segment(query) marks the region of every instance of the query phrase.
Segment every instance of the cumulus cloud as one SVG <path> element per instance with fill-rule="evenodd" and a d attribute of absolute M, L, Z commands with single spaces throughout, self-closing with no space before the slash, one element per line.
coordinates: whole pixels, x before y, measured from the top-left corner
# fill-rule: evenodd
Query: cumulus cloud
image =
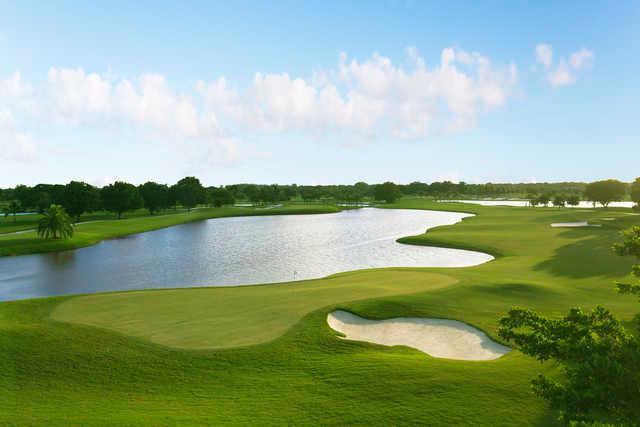
<path fill-rule="evenodd" d="M 457 131 L 472 125 L 480 114 L 503 105 L 512 93 L 517 80 L 517 70 L 514 64 L 496 69 L 488 59 L 480 54 L 449 48 L 442 51 L 439 63 L 429 69 L 415 48 L 410 48 L 407 52 L 413 63 L 409 70 L 397 65 L 388 58 L 376 53 L 366 60 L 349 59 L 346 54 L 341 54 L 336 68 L 315 72 L 310 79 L 296 78 L 286 73 L 276 74 L 256 73 L 250 86 L 241 91 L 230 88 L 224 78 L 209 83 L 201 81 L 195 86 L 211 110 L 247 128 L 280 131 L 297 130 L 316 135 L 331 132 L 340 132 L 363 138 L 386 136 L 398 138 L 424 138 L 432 131 Z"/>
<path fill-rule="evenodd" d="M 163 75 L 145 74 L 132 79 L 116 77 L 108 73 L 88 72 L 81 68 L 50 68 L 44 83 L 35 89 L 16 72 L 0 83 L 0 106 L 5 112 L 3 134 L 13 133 L 12 141 L 21 138 L 24 147 L 33 146 L 24 132 L 18 132 L 15 117 L 20 116 L 23 123 L 37 121 L 55 125 L 101 127 L 111 130 L 130 129 L 147 134 L 158 140 L 171 139 L 179 144 L 192 142 L 196 158 L 210 162 L 219 159 L 226 162 L 235 160 L 243 151 L 242 134 L 259 132 L 296 132 L 314 137 L 333 135 L 342 140 L 366 140 L 377 137 L 422 139 L 434 133 L 455 132 L 470 128 L 482 114 L 504 105 L 512 94 L 517 81 L 517 68 L 512 64 L 496 66 L 484 55 L 455 48 L 444 48 L 439 59 L 429 66 L 416 48 L 407 48 L 408 66 L 396 65 L 391 59 L 377 53 L 361 61 L 342 53 L 334 67 L 313 71 L 310 77 L 293 76 L 287 73 L 255 73 L 249 84 L 242 88 L 234 87 L 224 76 L 211 80 L 198 81 L 190 92 L 180 93 L 173 90 Z M 570 60 L 573 68 L 583 67 L 591 59 L 578 51 Z"/>
<path fill-rule="evenodd" d="M 552 69 L 553 61 L 553 53 L 552 46 L 548 44 L 538 44 L 535 49 L 536 57 L 537 62 L 541 63 L 545 67 L 547 81 L 554 87 L 566 86 L 575 83 L 577 79 L 576 75 L 578 71 L 592 67 L 595 59 L 593 52 L 587 49 L 583 48 L 571 54 L 567 59 L 563 58 L 559 60 L 558 64 L 555 69 Z"/>
<path fill-rule="evenodd" d="M 144 74 L 135 81 L 125 79 L 117 80 L 110 79 L 106 76 L 93 73 L 86 73 L 81 69 L 61 69 L 51 68 L 48 74 L 47 89 L 47 98 L 51 112 L 57 120 L 75 125 L 91 123 L 108 124 L 119 123 L 132 124 L 146 129 L 188 138 L 210 138 L 218 135 L 215 118 L 197 108 L 188 96 L 173 93 L 164 77 L 156 74 Z"/>

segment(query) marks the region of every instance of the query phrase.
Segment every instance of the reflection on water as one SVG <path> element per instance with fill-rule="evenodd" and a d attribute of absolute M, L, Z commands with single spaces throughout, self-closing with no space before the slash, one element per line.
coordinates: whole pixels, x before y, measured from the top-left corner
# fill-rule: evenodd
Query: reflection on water
<path fill-rule="evenodd" d="M 489 255 L 471 251 L 404 245 L 394 241 L 399 237 L 422 233 L 428 228 L 455 223 L 469 215 L 457 213 L 411 210 L 392 210 L 368 208 L 341 212 L 336 214 L 223 218 L 190 223 L 122 238 L 104 241 L 94 246 L 66 252 L 0 258 L 0 301 L 45 296 L 132 289 L 235 285 L 286 281 L 321 277 L 338 272 L 367 268 L 398 266 L 419 266 L 452 267 L 476 265 L 491 259 Z"/>
<path fill-rule="evenodd" d="M 64 268 L 64 266 L 69 264 L 73 262 L 76 252 L 74 251 L 65 251 L 59 252 L 52 253 L 42 257 L 42 262 L 47 264 L 51 264 L 52 268 Z"/>

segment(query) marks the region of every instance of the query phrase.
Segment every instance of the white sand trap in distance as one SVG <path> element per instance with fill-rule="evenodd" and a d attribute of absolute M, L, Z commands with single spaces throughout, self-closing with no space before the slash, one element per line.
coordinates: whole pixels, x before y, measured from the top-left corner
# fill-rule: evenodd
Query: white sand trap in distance
<path fill-rule="evenodd" d="M 600 227 L 600 225 L 598 224 L 589 224 L 588 222 L 584 221 L 580 221 L 578 222 L 573 222 L 557 223 L 553 223 L 552 222 L 551 227 L 570 227 L 568 228 L 575 227 Z"/>
<path fill-rule="evenodd" d="M 345 311 L 338 310 L 328 314 L 327 322 L 331 328 L 344 334 L 346 339 L 360 341 L 364 341 L 389 346 L 399 345 L 411 347 L 437 358 L 442 358 L 462 360 L 491 360 L 496 359 L 509 352 L 510 348 L 493 341 L 483 332 L 471 326 L 459 321 L 443 319 L 417 318 L 395 318 L 378 321 L 366 319 Z"/>

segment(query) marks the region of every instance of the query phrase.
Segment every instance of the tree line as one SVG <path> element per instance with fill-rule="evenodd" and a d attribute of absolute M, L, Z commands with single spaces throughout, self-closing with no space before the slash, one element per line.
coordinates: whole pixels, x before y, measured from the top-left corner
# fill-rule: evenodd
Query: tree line
<path fill-rule="evenodd" d="M 541 194 L 528 194 L 526 198 L 531 206 L 546 206 L 551 202 L 555 207 L 573 206 L 577 206 L 582 198 L 595 204 L 598 203 L 606 208 L 611 202 L 623 200 L 629 192 L 630 199 L 637 204 L 640 204 L 640 178 L 637 178 L 633 183 L 627 184 L 617 180 L 611 179 L 592 182 L 586 185 L 582 194 L 569 194 L 544 192 Z"/>
<path fill-rule="evenodd" d="M 152 215 L 162 210 L 175 208 L 179 205 L 189 210 L 200 204 L 207 204 L 215 206 L 234 203 L 234 199 L 230 192 L 222 187 L 204 187 L 196 177 L 186 177 L 171 186 L 150 181 L 138 186 L 126 182 L 118 181 L 100 188 L 81 181 L 72 181 L 65 185 L 55 184 L 40 184 L 30 187 L 21 184 L 10 190 L 2 190 L 0 200 L 5 200 L 9 202 L 4 214 L 11 214 L 23 210 L 45 213 L 53 205 L 63 207 L 65 211 L 76 222 L 84 213 L 102 210 L 113 212 L 119 218 L 126 212 L 145 207 Z"/>
<path fill-rule="evenodd" d="M 630 185 L 616 180 L 597 181 L 589 184 L 569 182 L 562 183 L 506 184 L 468 184 L 463 182 L 455 183 L 448 181 L 428 183 L 416 182 L 405 185 L 388 182 L 377 184 L 358 182 L 352 185 L 278 185 L 238 184 L 216 187 L 204 187 L 196 177 L 185 177 L 173 185 L 162 184 L 150 181 L 138 186 L 121 181 L 99 188 L 80 181 L 72 181 L 67 184 L 40 184 L 33 186 L 19 185 L 14 188 L 0 189 L 0 202 L 5 202 L 5 214 L 14 214 L 21 211 L 35 211 L 42 213 L 53 204 L 62 206 L 71 217 L 77 220 L 83 213 L 100 210 L 111 211 L 119 217 L 125 212 L 145 207 L 151 214 L 180 205 L 189 210 L 200 204 L 215 206 L 228 205 L 240 200 L 259 205 L 292 200 L 359 203 L 365 200 L 374 200 L 392 203 L 401 196 L 420 196 L 438 199 L 450 199 L 470 197 L 502 197 L 506 196 L 525 197 L 532 206 L 552 204 L 556 206 L 577 205 L 582 198 L 607 206 L 612 201 L 621 200 L 629 193 L 633 201 L 640 202 L 640 179 Z"/>

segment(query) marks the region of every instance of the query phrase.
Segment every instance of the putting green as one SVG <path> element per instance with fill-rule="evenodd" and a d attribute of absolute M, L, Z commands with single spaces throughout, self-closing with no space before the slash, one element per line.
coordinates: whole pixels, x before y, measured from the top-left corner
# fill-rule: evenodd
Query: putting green
<path fill-rule="evenodd" d="M 454 283 L 458 280 L 445 275 L 415 271 L 382 271 L 356 272 L 338 275 L 331 278 L 297 283 L 255 286 L 144 291 L 90 295 L 70 299 L 59 305 L 50 316 L 55 320 L 78 323 L 110 329 L 167 346 L 193 349 L 237 347 L 261 343 L 277 338 L 309 312 L 328 305 L 364 299 L 434 290 Z"/>

